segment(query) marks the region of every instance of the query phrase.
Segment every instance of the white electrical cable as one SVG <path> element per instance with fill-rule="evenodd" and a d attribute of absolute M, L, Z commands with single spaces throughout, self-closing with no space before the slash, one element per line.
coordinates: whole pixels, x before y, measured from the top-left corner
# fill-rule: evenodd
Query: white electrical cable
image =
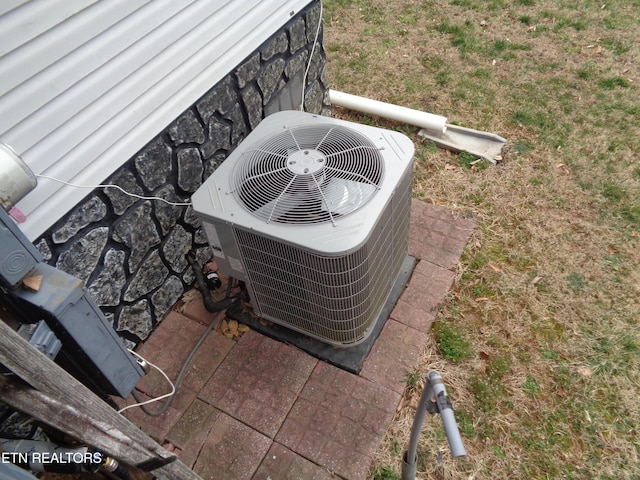
<path fill-rule="evenodd" d="M 304 111 L 305 92 L 306 86 L 306 82 L 308 74 L 312 61 L 316 46 L 318 42 L 319 34 L 321 27 L 322 23 L 323 7 L 322 0 L 318 0 L 320 1 L 320 10 L 319 17 L 314 40 L 311 51 L 308 63 L 303 77 L 302 86 L 302 99 L 300 109 L 300 111 Z"/>
<path fill-rule="evenodd" d="M 35 174 L 36 177 L 51 180 L 69 186 L 76 188 L 89 188 L 93 189 L 98 188 L 114 188 L 129 196 L 144 200 L 157 200 L 173 206 L 191 206 L 192 202 L 172 202 L 160 197 L 154 196 L 144 196 L 132 193 L 125 190 L 121 186 L 110 184 L 86 185 L 75 184 L 53 177 L 40 174 Z M 300 110 L 304 112 L 304 107 L 306 84 L 308 74 L 310 69 L 317 44 L 322 23 L 323 7 L 322 0 L 320 0 L 320 9 L 318 23 L 316 29 L 314 40 L 305 72 L 302 81 L 302 94 Z"/>
<path fill-rule="evenodd" d="M 172 202 L 160 197 L 154 196 L 144 196 L 132 193 L 125 190 L 121 187 L 117 185 L 109 184 L 87 185 L 79 185 L 46 175 L 36 174 L 35 177 L 47 179 L 69 186 L 77 188 L 89 188 L 93 189 L 100 188 L 116 188 L 126 195 L 143 200 L 157 200 L 173 206 L 189 206 L 193 204 L 190 202 Z"/>
<path fill-rule="evenodd" d="M 171 392 L 149 400 L 128 405 L 117 411 L 121 413 L 128 409 L 135 407 L 152 403 L 170 397 L 174 395 L 176 391 L 175 387 L 165 372 L 157 366 L 144 358 L 133 350 L 128 349 L 130 353 L 137 357 L 161 373 L 171 387 Z"/>

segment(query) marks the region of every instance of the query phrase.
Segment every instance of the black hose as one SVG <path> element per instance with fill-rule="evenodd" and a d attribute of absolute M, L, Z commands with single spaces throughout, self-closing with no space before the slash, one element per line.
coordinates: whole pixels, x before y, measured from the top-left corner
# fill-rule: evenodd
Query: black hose
<path fill-rule="evenodd" d="M 205 309 L 209 312 L 216 313 L 229 307 L 238 300 L 238 297 L 230 297 L 230 289 L 224 299 L 217 302 L 211 297 L 209 288 L 207 288 L 203 273 L 202 272 L 202 268 L 198 263 L 193 252 L 191 251 L 185 255 L 195 275 L 197 287 L 202 296 Z M 230 280 L 228 285 L 231 285 Z"/>
<path fill-rule="evenodd" d="M 167 399 L 158 411 L 153 411 L 148 408 L 147 405 L 140 405 L 140 407 L 147 415 L 156 417 L 162 415 L 168 409 L 176 395 L 180 384 L 188 366 L 202 344 L 206 339 L 208 335 L 217 323 L 223 311 L 219 311 L 216 315 L 192 350 L 183 364 L 181 369 L 174 383 L 174 386 L 176 393 Z M 146 401 L 138 393 L 135 389 L 132 393 L 135 399 L 139 402 Z"/>
<path fill-rule="evenodd" d="M 205 306 L 208 312 L 216 313 L 216 315 L 189 354 L 182 366 L 174 383 L 174 387 L 176 392 L 191 361 L 212 330 L 218 322 L 223 310 L 237 301 L 239 297 L 231 297 L 230 294 L 233 287 L 233 279 L 229 277 L 227 288 L 224 299 L 218 302 L 214 302 L 205 284 L 202 268 L 195 259 L 193 252 L 188 252 L 187 258 L 195 274 L 199 290 L 202 295 Z M 168 409 L 176 395 L 175 393 L 165 401 L 161 408 L 157 411 L 152 411 L 145 405 L 140 405 L 141 408 L 147 415 L 156 417 L 161 415 Z M 137 391 L 133 390 L 132 394 L 139 403 L 145 400 L 139 396 Z"/>

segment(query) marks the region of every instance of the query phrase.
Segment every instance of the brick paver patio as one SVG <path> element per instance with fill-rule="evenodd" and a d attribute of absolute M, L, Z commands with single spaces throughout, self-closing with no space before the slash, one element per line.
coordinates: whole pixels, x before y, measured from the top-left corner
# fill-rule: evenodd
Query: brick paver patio
<path fill-rule="evenodd" d="M 149 417 L 136 407 L 124 414 L 158 441 L 179 454 L 179 458 L 204 479 L 219 480 L 311 480 L 366 479 L 374 455 L 396 410 L 403 391 L 405 374 L 414 368 L 426 344 L 431 323 L 454 279 L 454 269 L 474 226 L 473 221 L 455 218 L 445 210 L 413 200 L 409 251 L 418 261 L 410 280 L 364 362 L 360 375 L 356 375 L 319 360 L 292 346 L 249 330 L 236 342 L 212 330 L 190 365 L 176 398 L 168 410 L 159 417 Z M 197 296 L 194 301 L 169 314 L 140 350 L 141 354 L 162 368 L 174 379 L 184 360 L 214 317 L 201 306 Z M 153 372 L 140 381 L 139 387 L 145 394 L 156 396 L 167 391 L 159 374 Z"/>

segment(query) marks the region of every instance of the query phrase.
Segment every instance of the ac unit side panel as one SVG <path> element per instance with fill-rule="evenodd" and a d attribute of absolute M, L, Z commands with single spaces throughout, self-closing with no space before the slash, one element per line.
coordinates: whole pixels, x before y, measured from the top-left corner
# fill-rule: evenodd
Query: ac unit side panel
<path fill-rule="evenodd" d="M 353 345 L 365 340 L 386 300 L 406 254 L 406 236 L 402 233 L 398 239 L 396 228 L 401 232 L 408 231 L 409 219 L 407 215 L 401 220 L 393 217 L 394 206 L 390 202 L 371 233 L 371 240 L 357 251 L 341 257 L 320 256 L 284 243 L 273 240 L 246 230 L 236 229 L 235 232 L 241 254 L 247 269 L 248 280 L 254 293 L 257 308 L 265 318 L 334 345 Z M 397 245 L 398 240 L 405 245 Z"/>
<path fill-rule="evenodd" d="M 206 235 L 214 257 L 219 269 L 223 272 L 237 279 L 246 281 L 246 269 L 244 266 L 241 255 L 237 247 L 232 226 L 205 218 L 201 218 L 202 227 Z"/>

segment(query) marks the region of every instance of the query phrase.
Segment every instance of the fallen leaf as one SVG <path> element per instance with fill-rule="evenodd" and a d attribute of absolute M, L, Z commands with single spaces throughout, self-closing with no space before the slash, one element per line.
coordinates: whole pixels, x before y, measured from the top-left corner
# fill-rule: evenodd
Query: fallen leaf
<path fill-rule="evenodd" d="M 182 296 L 182 300 L 186 303 L 188 303 L 194 300 L 203 298 L 201 296 L 201 295 L 197 289 L 192 289 L 188 291 Z"/>
<path fill-rule="evenodd" d="M 476 303 L 477 302 L 487 301 L 490 299 L 487 297 L 477 297 L 479 298 L 475 298 Z"/>
<path fill-rule="evenodd" d="M 478 371 L 484 374 L 488 373 L 487 372 L 487 361 L 483 361 L 481 362 L 475 362 L 474 364 L 474 368 Z"/>
<path fill-rule="evenodd" d="M 494 263 L 489 263 L 488 266 L 492 269 L 497 272 L 501 272 L 503 271 L 502 267 L 498 264 Z"/>
<path fill-rule="evenodd" d="M 480 351 L 479 353 L 479 357 L 483 360 L 488 361 L 490 359 L 490 355 L 487 353 L 483 351 Z"/>
<path fill-rule="evenodd" d="M 483 159 L 478 159 L 474 161 L 469 163 L 469 165 L 475 165 L 483 161 Z"/>
<path fill-rule="evenodd" d="M 445 170 L 455 170 L 457 167 L 455 165 L 449 164 L 445 164 Z"/>
<path fill-rule="evenodd" d="M 537 284 L 542 280 L 542 278 L 541 276 L 537 276 L 532 280 L 531 284 L 535 286 Z"/>
<path fill-rule="evenodd" d="M 228 325 L 228 330 L 233 333 L 237 332 L 238 330 L 238 322 L 235 320 L 229 320 Z"/>

